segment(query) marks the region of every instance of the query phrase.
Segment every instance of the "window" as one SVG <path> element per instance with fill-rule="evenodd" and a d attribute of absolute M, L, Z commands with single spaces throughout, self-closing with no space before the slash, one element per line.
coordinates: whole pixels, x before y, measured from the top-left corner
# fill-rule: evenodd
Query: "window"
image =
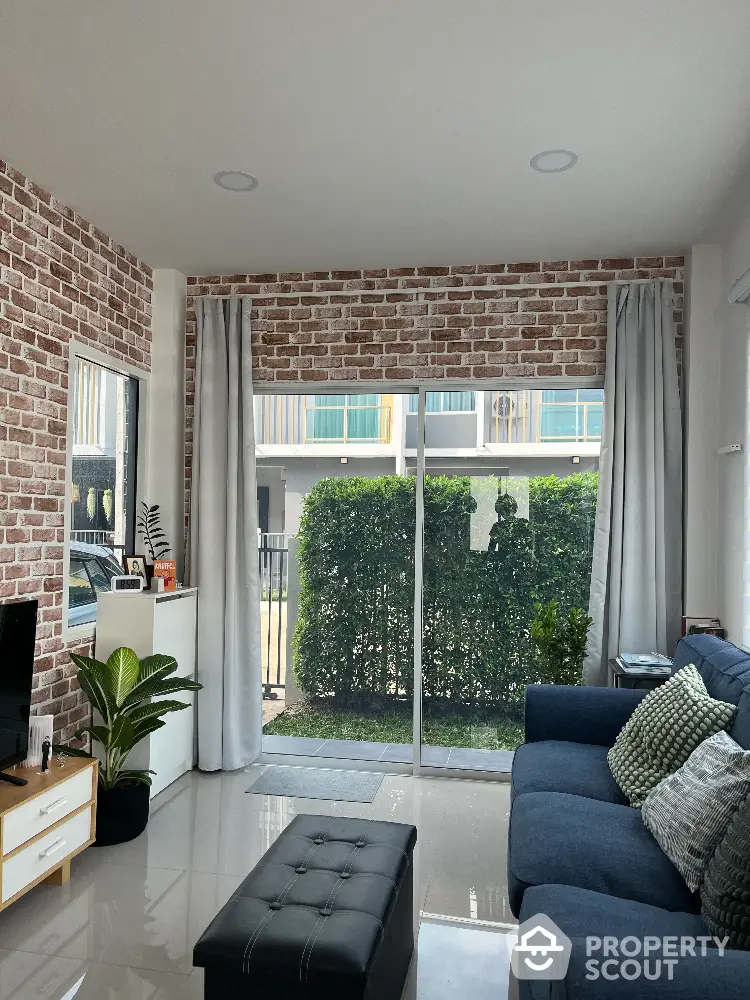
<path fill-rule="evenodd" d="M 70 508 L 70 551 L 67 625 L 78 626 L 95 621 L 97 592 L 109 589 L 112 576 L 122 572 L 121 557 L 125 550 L 133 551 L 135 542 L 135 507 L 138 397 L 139 382 L 136 378 L 121 374 L 91 360 L 74 355 L 72 361 L 72 403 L 73 419 Z"/>
<path fill-rule="evenodd" d="M 601 437 L 604 394 L 602 389 L 578 389 L 574 390 L 543 390 L 539 410 L 538 439 L 541 442 L 574 442 L 599 441 Z"/>
<path fill-rule="evenodd" d="M 426 413 L 456 413 L 475 412 L 475 393 L 471 391 L 432 391 L 427 393 L 426 404 Z M 410 394 L 409 401 L 409 413 L 418 413 L 418 397 Z"/>
<path fill-rule="evenodd" d="M 380 395 L 376 394 L 357 395 L 316 395 L 306 402 L 305 419 L 305 443 L 387 443 L 390 439 L 390 423 L 391 405 L 384 405 Z"/>

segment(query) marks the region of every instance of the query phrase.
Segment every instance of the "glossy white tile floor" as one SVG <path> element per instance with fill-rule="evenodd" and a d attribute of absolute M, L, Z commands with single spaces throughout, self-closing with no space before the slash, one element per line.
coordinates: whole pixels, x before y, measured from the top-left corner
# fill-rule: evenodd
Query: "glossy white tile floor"
<path fill-rule="evenodd" d="M 0 1000 L 201 1000 L 202 972 L 192 968 L 192 947 L 213 916 L 288 823 L 297 813 L 355 816 L 414 823 L 419 830 L 415 861 L 415 893 L 420 925 L 417 959 L 405 996 L 413 1000 L 451 1000 L 471 996 L 473 1000 L 505 1000 L 508 989 L 508 964 L 503 932 L 513 921 L 507 902 L 505 867 L 509 796 L 508 784 L 386 775 L 373 804 L 343 803 L 244 794 L 263 768 L 253 768 L 241 773 L 185 776 L 155 801 L 148 830 L 134 842 L 109 848 L 91 848 L 73 862 L 71 882 L 63 887 L 41 885 L 0 915 Z"/>

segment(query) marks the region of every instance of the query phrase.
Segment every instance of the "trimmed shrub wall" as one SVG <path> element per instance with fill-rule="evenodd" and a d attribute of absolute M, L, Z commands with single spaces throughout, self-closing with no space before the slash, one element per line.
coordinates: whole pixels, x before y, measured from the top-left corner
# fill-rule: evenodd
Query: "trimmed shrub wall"
<path fill-rule="evenodd" d="M 540 679 L 528 633 L 535 601 L 557 600 L 563 612 L 574 606 L 587 609 L 588 601 L 598 476 L 594 473 L 511 480 L 426 477 L 424 492 L 425 513 L 423 583 L 423 689 L 425 698 L 472 706 L 519 705 L 526 684 Z M 299 534 L 300 598 L 295 637 L 294 671 L 300 689 L 313 696 L 356 700 L 375 696 L 410 697 L 413 690 L 415 478 L 395 476 L 323 479 L 306 496 Z"/>

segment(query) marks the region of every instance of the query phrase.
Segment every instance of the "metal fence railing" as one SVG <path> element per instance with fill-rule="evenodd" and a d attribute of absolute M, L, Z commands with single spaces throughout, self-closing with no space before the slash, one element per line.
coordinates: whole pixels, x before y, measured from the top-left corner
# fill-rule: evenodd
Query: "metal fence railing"
<path fill-rule="evenodd" d="M 273 533 L 261 533 L 259 540 L 259 574 L 260 584 L 263 694 L 264 698 L 278 698 L 278 691 L 285 689 L 286 667 L 287 593 L 288 577 L 288 552 L 286 535 Z"/>
<path fill-rule="evenodd" d="M 70 531 L 70 538 L 72 543 L 78 542 L 85 544 L 97 545 L 110 551 L 122 564 L 125 548 L 124 544 L 116 544 L 114 540 L 115 536 L 114 531 L 84 529 Z"/>

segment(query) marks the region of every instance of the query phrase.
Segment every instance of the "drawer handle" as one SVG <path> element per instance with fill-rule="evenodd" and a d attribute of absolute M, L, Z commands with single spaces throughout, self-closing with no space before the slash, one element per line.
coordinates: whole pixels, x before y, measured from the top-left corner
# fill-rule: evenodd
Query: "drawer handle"
<path fill-rule="evenodd" d="M 40 808 L 40 815 L 48 815 L 56 811 L 66 805 L 68 800 L 64 796 L 47 805 Z"/>
<path fill-rule="evenodd" d="M 66 839 L 62 838 L 46 849 L 39 852 L 39 858 L 41 859 L 46 858 L 62 849 L 66 844 Z"/>

